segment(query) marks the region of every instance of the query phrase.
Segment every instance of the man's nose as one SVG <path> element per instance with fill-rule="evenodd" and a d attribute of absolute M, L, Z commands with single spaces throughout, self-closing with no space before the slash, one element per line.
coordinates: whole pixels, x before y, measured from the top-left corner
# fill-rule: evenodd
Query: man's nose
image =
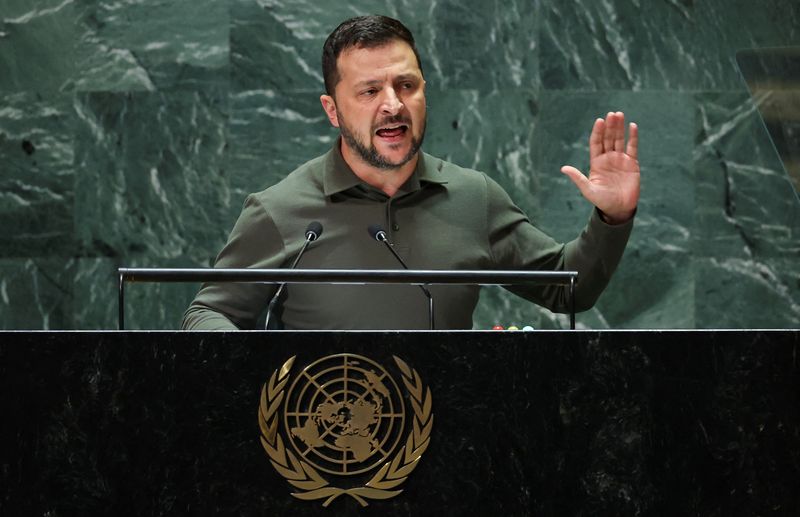
<path fill-rule="evenodd" d="M 397 115 L 403 108 L 403 104 L 393 88 L 385 88 L 385 93 L 381 107 L 382 113 L 389 115 Z"/>

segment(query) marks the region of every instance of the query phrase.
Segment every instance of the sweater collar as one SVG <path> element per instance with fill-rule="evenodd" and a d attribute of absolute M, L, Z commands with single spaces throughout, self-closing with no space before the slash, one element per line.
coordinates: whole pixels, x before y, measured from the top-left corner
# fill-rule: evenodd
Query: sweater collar
<path fill-rule="evenodd" d="M 333 147 L 326 155 L 323 171 L 324 196 L 330 196 L 361 185 L 371 189 L 375 188 L 368 185 L 358 178 L 343 158 L 340 150 L 341 139 L 337 139 Z M 427 183 L 442 185 L 448 184 L 441 172 L 443 165 L 442 161 L 420 151 L 420 158 L 413 173 L 399 190 L 397 196 L 410 193 L 419 190 Z"/>

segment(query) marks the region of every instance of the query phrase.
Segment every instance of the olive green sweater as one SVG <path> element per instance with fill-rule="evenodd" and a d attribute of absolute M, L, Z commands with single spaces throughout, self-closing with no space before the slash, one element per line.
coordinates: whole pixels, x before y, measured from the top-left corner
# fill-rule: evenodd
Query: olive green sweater
<path fill-rule="evenodd" d="M 288 268 L 304 242 L 304 233 L 309 221 L 320 221 L 324 228 L 321 237 L 310 245 L 297 267 L 328 269 L 401 269 L 392 254 L 368 234 L 368 225 L 381 224 L 395 248 L 411 269 L 500 270 L 577 270 L 579 274 L 576 301 L 578 311 L 591 308 L 607 284 L 620 259 L 634 223 L 613 226 L 605 224 L 595 209 L 580 236 L 567 244 L 558 243 L 534 226 L 498 184 L 481 172 L 465 169 L 423 153 L 412 176 L 393 198 L 359 180 L 343 160 L 337 144 L 330 152 L 299 167 L 278 184 L 248 197 L 226 245 L 217 258 L 216 268 Z M 417 285 L 334 285 L 288 284 L 281 318 L 288 329 L 426 329 L 428 325 L 428 301 Z M 182 328 L 198 330 L 253 328 L 277 287 L 269 284 L 205 283 L 184 316 Z M 435 300 L 437 329 L 470 329 L 479 291 L 479 286 L 437 285 L 429 286 Z M 509 290 L 559 313 L 569 310 L 567 286 L 534 286 Z"/>

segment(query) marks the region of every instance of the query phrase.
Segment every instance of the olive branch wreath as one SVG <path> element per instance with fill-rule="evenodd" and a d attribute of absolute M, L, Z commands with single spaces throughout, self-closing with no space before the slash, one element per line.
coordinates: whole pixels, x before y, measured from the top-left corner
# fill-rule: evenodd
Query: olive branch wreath
<path fill-rule="evenodd" d="M 421 456 L 428 447 L 433 423 L 431 388 L 424 388 L 418 373 L 396 356 L 392 356 L 402 373 L 403 382 L 411 397 L 412 406 L 414 410 L 413 429 L 408 435 L 406 442 L 391 462 L 387 461 L 364 486 L 345 489 L 332 486 L 308 463 L 299 459 L 293 452 L 285 447 L 281 436 L 278 432 L 279 413 L 278 409 L 283 401 L 290 370 L 297 356 L 293 356 L 278 370 L 274 372 L 262 389 L 259 408 L 260 441 L 274 467 L 291 485 L 300 490 L 290 495 L 303 500 L 316 500 L 326 498 L 322 506 L 326 507 L 340 495 L 350 495 L 363 506 L 368 506 L 367 499 L 377 500 L 388 499 L 399 495 L 403 490 L 392 490 L 402 484 L 418 464 Z"/>

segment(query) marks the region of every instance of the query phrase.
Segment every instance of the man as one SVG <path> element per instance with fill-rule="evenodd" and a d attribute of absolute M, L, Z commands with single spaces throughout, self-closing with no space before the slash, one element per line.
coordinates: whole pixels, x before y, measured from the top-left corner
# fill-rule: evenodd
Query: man
<path fill-rule="evenodd" d="M 631 123 L 627 145 L 623 113 L 611 113 L 595 122 L 590 139 L 590 177 L 567 165 L 561 169 L 595 207 L 582 236 L 567 244 L 559 244 L 533 226 L 495 182 L 481 173 L 457 167 L 420 151 L 426 127 L 425 79 L 412 35 L 400 22 L 378 15 L 345 20 L 328 38 L 322 51 L 326 93 L 319 98 L 332 125 L 340 129 L 340 137 L 330 152 L 303 165 L 278 184 L 247 198 L 244 209 L 215 265 L 221 268 L 287 268 L 301 248 L 305 229 L 310 221 L 321 221 L 325 232 L 303 255 L 300 267 L 340 269 L 398 269 L 395 257 L 367 233 L 368 225 L 381 224 L 397 251 L 412 269 L 481 269 L 578 270 L 577 299 L 578 311 L 591 307 L 607 283 L 622 254 L 629 235 L 639 195 L 638 129 Z M 391 285 L 358 286 L 295 284 L 288 286 L 281 316 L 286 329 L 425 329 L 428 325 L 427 300 L 417 286 Z M 185 314 L 183 328 L 201 330 L 252 328 L 275 292 L 274 284 L 205 284 Z M 477 286 L 431 286 L 438 329 L 472 328 L 471 314 L 478 300 Z M 560 286 L 510 288 L 510 290 L 556 311 L 567 311 L 568 290 Z"/>

